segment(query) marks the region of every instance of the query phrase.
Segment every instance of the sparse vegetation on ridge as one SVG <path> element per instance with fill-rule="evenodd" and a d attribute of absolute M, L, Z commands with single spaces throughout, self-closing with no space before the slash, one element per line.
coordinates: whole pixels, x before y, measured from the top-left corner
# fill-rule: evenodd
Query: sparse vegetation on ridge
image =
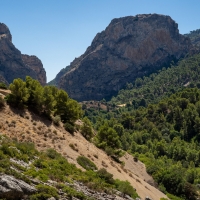
<path fill-rule="evenodd" d="M 55 124 L 59 126 L 59 120 L 65 123 L 66 130 L 73 134 L 75 121 L 81 117 L 82 111 L 78 103 L 74 100 L 69 98 L 67 93 L 65 91 L 57 89 L 55 86 L 48 86 L 42 87 L 40 83 L 36 80 L 32 79 L 32 78 L 27 76 L 25 82 L 20 79 L 16 79 L 10 84 L 9 89 L 11 90 L 11 94 L 6 97 L 7 101 L 10 105 L 16 106 L 22 108 L 27 107 L 33 110 L 41 115 L 45 115 L 49 118 L 52 118 Z"/>
<path fill-rule="evenodd" d="M 45 152 L 39 152 L 34 148 L 34 144 L 16 142 L 9 139 L 2 135 L 0 138 L 1 145 L 0 150 L 0 169 L 1 173 L 4 173 L 12 175 L 19 179 L 21 179 L 30 184 L 31 184 L 33 178 L 39 179 L 41 182 L 36 186 L 37 192 L 29 197 L 33 200 L 45 199 L 54 196 L 57 200 L 59 196 L 58 189 L 60 189 L 69 197 L 79 197 L 82 199 L 88 199 L 90 198 L 80 192 L 77 192 L 73 187 L 69 187 L 65 182 L 72 183 L 76 180 L 76 181 L 80 181 L 92 188 L 94 190 L 99 191 L 108 190 L 112 191 L 113 186 L 115 189 L 115 181 L 111 181 L 98 173 L 89 171 L 84 172 L 76 168 L 75 165 L 68 163 L 68 161 L 53 149 L 49 149 Z M 23 166 L 15 163 L 11 159 L 18 160 L 22 160 L 27 164 Z M 77 159 L 85 162 L 84 166 L 88 166 L 88 159 L 81 157 Z M 54 185 L 50 186 L 45 185 L 45 182 L 50 181 L 48 180 L 54 181 Z M 86 167 L 88 169 L 97 169 L 94 164 L 90 164 L 90 168 Z M 136 191 L 130 195 L 137 196 Z M 129 194 L 127 191 L 125 194 Z"/>

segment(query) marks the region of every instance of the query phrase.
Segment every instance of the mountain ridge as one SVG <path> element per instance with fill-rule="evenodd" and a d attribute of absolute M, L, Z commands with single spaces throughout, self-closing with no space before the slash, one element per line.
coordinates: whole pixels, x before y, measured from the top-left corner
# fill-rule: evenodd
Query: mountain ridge
<path fill-rule="evenodd" d="M 91 44 L 81 56 L 75 59 L 61 76 L 59 82 L 57 79 L 57 85 L 61 88 L 68 92 L 71 97 L 79 101 L 88 100 L 100 100 L 104 98 L 109 98 L 118 92 L 126 83 L 134 80 L 139 77 L 149 74 L 158 70 L 164 66 L 168 66 L 172 60 L 176 61 L 185 56 L 189 52 L 192 47 L 190 39 L 180 34 L 178 30 L 178 25 L 168 16 L 153 14 L 143 14 L 145 15 L 140 15 L 125 17 L 117 19 L 113 19 L 106 29 L 96 35 Z"/>
<path fill-rule="evenodd" d="M 30 76 L 35 79 L 39 80 L 42 85 L 46 85 L 46 73 L 41 61 L 35 56 L 30 56 L 21 54 L 21 52 L 16 48 L 12 42 L 12 36 L 9 29 L 8 28 L 5 24 L 1 23 L 0 24 L 0 72 L 1 80 L 2 81 L 9 84 L 16 78 L 20 78 L 24 80 L 26 76 Z"/>

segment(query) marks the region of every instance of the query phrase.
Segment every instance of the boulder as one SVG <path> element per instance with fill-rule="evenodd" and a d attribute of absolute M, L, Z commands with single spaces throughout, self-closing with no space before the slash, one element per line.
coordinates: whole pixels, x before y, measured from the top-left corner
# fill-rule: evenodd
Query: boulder
<path fill-rule="evenodd" d="M 15 178 L 15 177 L 7 175 L 1 175 L 0 178 L 0 198 L 4 198 L 8 200 L 15 200 L 22 199 L 24 195 L 29 195 L 36 192 L 36 191 L 35 187 L 32 186 L 21 180 Z"/>

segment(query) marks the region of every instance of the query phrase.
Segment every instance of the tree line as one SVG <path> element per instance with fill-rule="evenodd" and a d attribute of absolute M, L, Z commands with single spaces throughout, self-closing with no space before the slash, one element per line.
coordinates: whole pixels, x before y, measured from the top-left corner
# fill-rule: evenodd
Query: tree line
<path fill-rule="evenodd" d="M 39 81 L 35 80 L 28 76 L 27 75 L 25 81 L 19 78 L 14 80 L 10 85 L 9 88 L 11 92 L 6 98 L 7 102 L 11 105 L 20 108 L 26 107 L 33 110 L 39 114 L 42 114 L 46 116 L 51 119 L 56 116 L 59 116 L 62 122 L 74 126 L 75 121 L 82 116 L 82 110 L 78 102 L 70 98 L 66 92 L 54 86 L 42 86 Z"/>

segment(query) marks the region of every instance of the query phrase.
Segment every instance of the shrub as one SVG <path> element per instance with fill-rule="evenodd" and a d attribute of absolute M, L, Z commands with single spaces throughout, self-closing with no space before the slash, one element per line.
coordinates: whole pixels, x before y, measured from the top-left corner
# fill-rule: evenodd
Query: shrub
<path fill-rule="evenodd" d="M 78 164 L 81 165 L 84 169 L 89 170 L 97 170 L 97 168 L 95 164 L 89 159 L 84 156 L 79 156 L 77 159 Z"/>
<path fill-rule="evenodd" d="M 72 134 L 73 134 L 75 130 L 74 125 L 70 124 L 71 123 L 66 122 L 64 125 L 65 130 Z"/>
<path fill-rule="evenodd" d="M 6 84 L 1 82 L 0 83 L 0 88 L 3 89 L 8 89 Z"/>
<path fill-rule="evenodd" d="M 53 149 L 49 149 L 46 151 L 46 155 L 50 158 L 52 159 L 56 159 L 60 157 L 60 154 Z"/>
<path fill-rule="evenodd" d="M 20 155 L 19 151 L 15 148 L 17 147 L 9 146 L 9 144 L 4 144 L 1 146 L 1 151 L 2 149 L 3 153 L 11 157 L 19 157 Z"/>
<path fill-rule="evenodd" d="M 135 153 L 134 158 L 133 158 L 135 162 L 138 162 L 139 154 L 137 153 Z"/>
<path fill-rule="evenodd" d="M 133 198 L 139 197 L 138 196 L 135 190 L 128 181 L 120 181 L 118 178 L 116 181 L 115 179 L 115 184 L 116 188 L 120 191 L 125 195 L 126 194 L 132 197 Z"/>
<path fill-rule="evenodd" d="M 59 115 L 56 115 L 56 116 L 52 118 L 53 122 L 56 126 L 59 126 L 61 121 L 61 119 Z"/>
<path fill-rule="evenodd" d="M 56 189 L 56 188 L 45 185 L 40 184 L 36 186 L 37 190 L 37 194 L 34 194 L 30 196 L 30 200 L 36 200 L 47 199 L 53 197 L 57 199 L 58 199 L 58 193 Z"/>
<path fill-rule="evenodd" d="M 94 135 L 91 123 L 88 118 L 84 117 L 83 121 L 83 125 L 81 127 L 81 134 L 88 140 L 90 140 L 93 136 Z"/>
<path fill-rule="evenodd" d="M 167 193 L 166 195 L 168 195 L 166 196 L 172 200 L 184 200 L 182 198 L 175 196 L 171 194 Z"/>
<path fill-rule="evenodd" d="M 78 150 L 75 146 L 74 144 L 70 143 L 69 145 L 73 150 L 78 152 Z"/>
<path fill-rule="evenodd" d="M 82 200 L 87 199 L 88 199 L 84 194 L 84 193 L 76 191 L 76 190 L 70 187 L 63 184 L 60 184 L 58 187 L 62 189 L 63 192 L 67 194 L 67 195 L 70 199 L 74 199 L 72 198 L 75 197 Z"/>
<path fill-rule="evenodd" d="M 101 169 L 97 171 L 97 175 L 102 179 L 103 179 L 107 182 L 111 184 L 113 184 L 114 183 L 113 174 L 112 174 L 108 172 L 107 171 L 105 168 L 101 168 Z"/>

